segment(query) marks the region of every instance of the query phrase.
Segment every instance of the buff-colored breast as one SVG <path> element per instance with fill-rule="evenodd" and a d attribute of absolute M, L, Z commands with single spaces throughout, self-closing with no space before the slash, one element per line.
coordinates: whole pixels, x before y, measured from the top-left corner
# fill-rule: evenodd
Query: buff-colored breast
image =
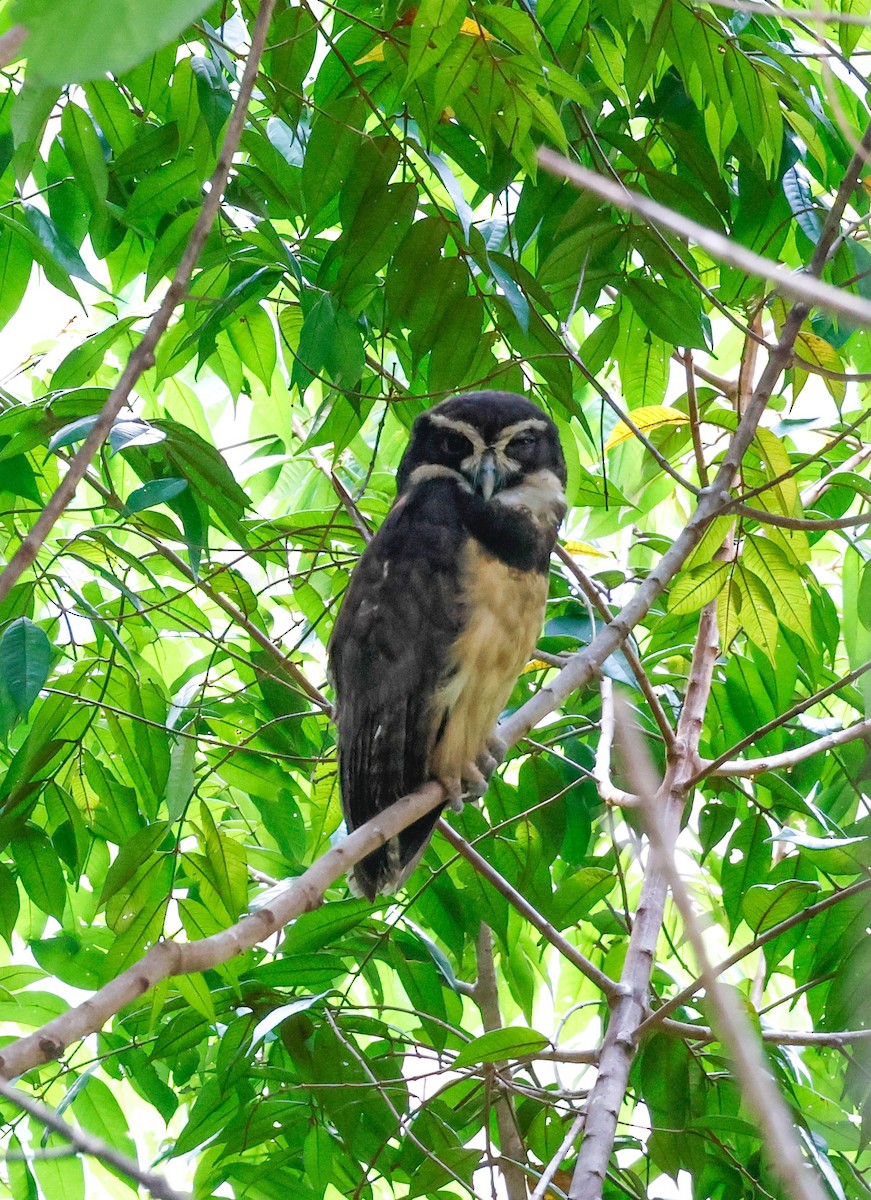
<path fill-rule="evenodd" d="M 452 650 L 451 675 L 434 700 L 434 729 L 438 729 L 447 715 L 444 732 L 432 755 L 432 775 L 443 780 L 458 779 L 467 763 L 473 762 L 483 749 L 522 669 L 526 665 L 542 627 L 548 588 L 547 577 L 536 572 L 513 569 L 486 552 L 476 541 L 470 539 L 463 563 L 463 600 L 467 621 Z"/>

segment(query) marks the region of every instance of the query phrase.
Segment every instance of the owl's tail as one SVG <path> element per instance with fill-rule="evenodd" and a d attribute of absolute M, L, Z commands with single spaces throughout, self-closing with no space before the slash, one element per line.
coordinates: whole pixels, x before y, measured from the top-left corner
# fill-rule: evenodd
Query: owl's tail
<path fill-rule="evenodd" d="M 338 713 L 340 786 L 346 823 L 349 830 L 355 829 L 425 783 L 429 779 L 427 738 L 422 731 L 414 730 L 411 737 L 405 712 L 395 709 L 379 714 L 380 719 L 346 710 Z M 375 900 L 376 894 L 394 892 L 403 885 L 417 865 L 425 850 L 444 804 L 420 818 L 354 866 L 348 879 L 353 893 Z"/>

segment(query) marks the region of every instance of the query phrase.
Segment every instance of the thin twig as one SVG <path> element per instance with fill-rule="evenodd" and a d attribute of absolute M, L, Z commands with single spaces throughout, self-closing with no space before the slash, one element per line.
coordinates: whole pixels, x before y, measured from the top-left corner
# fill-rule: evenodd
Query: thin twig
<path fill-rule="evenodd" d="M 115 1149 L 103 1140 L 88 1132 L 74 1127 L 68 1123 L 49 1107 L 0 1076 L 0 1096 L 14 1104 L 49 1130 L 60 1135 L 70 1143 L 74 1153 L 81 1153 L 98 1159 L 123 1174 L 132 1182 L 144 1188 L 157 1200 L 189 1200 L 188 1196 L 171 1187 L 165 1178 L 140 1166 L 135 1160 Z"/>
<path fill-rule="evenodd" d="M 538 161 L 545 170 L 563 178 L 626 211 L 632 212 L 697 244 L 715 259 L 746 273 L 766 280 L 783 296 L 810 309 L 816 307 L 865 327 L 871 326 L 871 303 L 820 280 L 814 273 L 802 274 L 794 272 L 745 248 L 736 241 L 709 229 L 649 198 L 624 187 L 547 149 L 538 151 Z M 862 148 L 866 153 L 871 147 L 871 128 L 862 139 Z M 859 181 L 855 174 L 850 177 L 850 192 Z M 854 157 L 858 169 L 862 160 Z"/>
<path fill-rule="evenodd" d="M 862 737 L 871 737 L 871 719 L 867 719 L 784 752 L 764 757 L 747 760 L 726 760 L 715 769 L 706 772 L 706 777 L 752 777 L 766 772 L 787 769 L 815 755 L 848 743 Z"/>
<path fill-rule="evenodd" d="M 510 1097 L 499 1085 L 496 1077 L 498 1066 L 507 1064 L 496 1063 L 488 1069 L 491 1087 L 496 1089 L 495 1107 L 501 1154 L 499 1161 L 508 1200 L 526 1200 L 528 1193 L 525 1167 L 527 1155 L 518 1130 L 516 1115 Z M 488 1032 L 502 1028 L 497 981 L 495 970 L 492 931 L 486 923 L 481 922 L 476 948 L 477 966 L 477 980 L 473 992 L 473 998 L 481 1013 L 484 1029 Z"/>
<path fill-rule="evenodd" d="M 620 649 L 635 678 L 662 735 L 665 746 L 669 750 L 674 746 L 674 732 L 667 715 L 649 679 L 642 663 L 631 642 L 627 640 Z M 612 614 L 599 590 L 562 544 L 557 543 L 554 552 L 578 584 L 587 599 L 593 606 L 606 624 L 610 622 Z"/>
<path fill-rule="evenodd" d="M 819 702 L 854 682 L 871 669 L 871 659 L 828 685 L 795 704 L 785 712 L 773 718 L 768 722 L 727 749 L 724 753 L 700 767 L 690 782 L 694 787 L 701 779 L 716 771 L 728 761 L 733 759 L 745 749 L 776 729 L 781 727 Z"/>
<path fill-rule="evenodd" d="M 437 828 L 453 848 L 473 866 L 477 872 L 511 903 L 513 907 L 543 935 L 559 952 L 608 997 L 613 998 L 616 992 L 616 983 L 586 958 L 583 954 L 566 939 L 488 862 L 445 821 L 440 818 Z"/>
<path fill-rule="evenodd" d="M 611 780 L 611 750 L 614 738 L 615 722 L 613 685 L 611 680 L 603 675 L 600 686 L 602 710 L 600 736 L 596 748 L 593 773 L 599 795 L 603 802 L 623 808 L 634 807 L 638 804 L 638 797 L 616 787 Z"/>
<path fill-rule="evenodd" d="M 833 892 L 816 903 L 805 908 L 773 926 L 736 951 L 713 968 L 714 975 L 719 976 L 750 954 L 760 949 L 766 944 L 799 924 L 805 923 L 837 904 L 871 888 L 871 879 L 866 878 L 841 890 Z M 703 985 L 701 979 L 696 979 L 672 997 L 644 1019 L 638 1029 L 639 1036 L 644 1036 L 653 1028 L 663 1023 L 668 1015 L 691 1000 Z"/>

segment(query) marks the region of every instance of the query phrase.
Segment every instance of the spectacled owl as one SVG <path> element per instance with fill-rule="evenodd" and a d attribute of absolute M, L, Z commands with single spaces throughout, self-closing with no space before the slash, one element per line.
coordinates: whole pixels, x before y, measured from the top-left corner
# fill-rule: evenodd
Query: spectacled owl
<path fill-rule="evenodd" d="M 547 598 L 549 559 L 565 509 L 565 464 L 555 425 L 541 409 L 521 396 L 502 391 L 480 391 L 450 398 L 417 417 L 398 471 L 396 502 L 354 570 L 329 646 L 330 675 L 335 687 L 340 787 L 346 825 L 351 831 L 432 778 L 442 782 L 451 801 L 457 802 L 473 780 L 485 787 L 477 765 L 487 762 L 488 739 L 541 630 Z M 355 866 L 351 884 L 369 900 L 404 883 L 422 856 L 441 808 L 424 816 Z"/>

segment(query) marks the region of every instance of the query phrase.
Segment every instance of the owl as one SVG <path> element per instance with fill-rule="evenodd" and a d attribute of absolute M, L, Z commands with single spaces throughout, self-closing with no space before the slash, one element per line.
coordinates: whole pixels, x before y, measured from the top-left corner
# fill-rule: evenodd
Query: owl
<path fill-rule="evenodd" d="M 352 575 L 329 645 L 330 676 L 335 688 L 340 791 L 347 828 L 353 830 L 429 780 L 439 780 L 454 805 L 465 795 L 481 793 L 494 764 L 488 740 L 541 631 L 548 589 L 549 559 L 565 509 L 565 465 L 556 427 L 543 411 L 522 396 L 500 391 L 478 391 L 452 397 L 418 416 L 398 471 L 396 499 L 384 523 L 365 550 Z M 355 866 L 351 886 L 369 899 L 402 886 L 422 857 L 441 808 L 419 819 Z"/>

